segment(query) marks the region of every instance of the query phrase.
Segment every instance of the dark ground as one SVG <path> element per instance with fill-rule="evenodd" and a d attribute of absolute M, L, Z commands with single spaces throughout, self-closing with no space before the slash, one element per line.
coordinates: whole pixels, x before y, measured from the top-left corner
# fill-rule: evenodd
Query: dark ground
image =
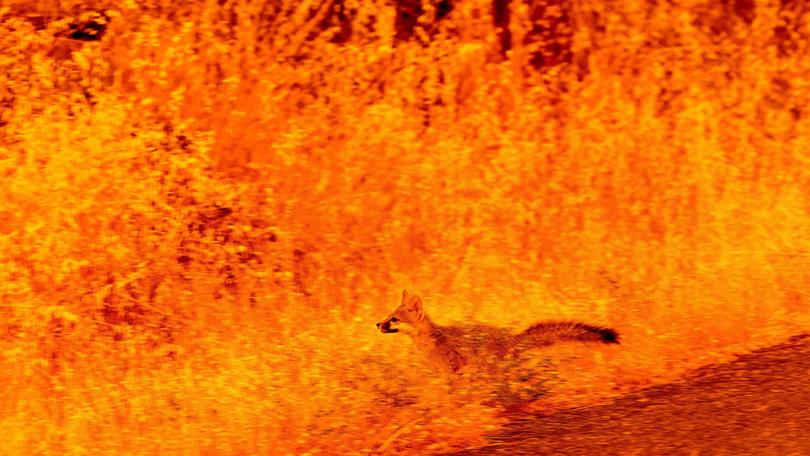
<path fill-rule="evenodd" d="M 704 367 L 678 382 L 651 387 L 602 405 L 562 411 L 550 415 L 516 417 L 499 434 L 492 436 L 488 446 L 451 453 L 459 455 L 520 454 L 609 455 L 810 455 L 810 335 L 802 335 L 776 346 L 746 354 L 729 363 Z"/>

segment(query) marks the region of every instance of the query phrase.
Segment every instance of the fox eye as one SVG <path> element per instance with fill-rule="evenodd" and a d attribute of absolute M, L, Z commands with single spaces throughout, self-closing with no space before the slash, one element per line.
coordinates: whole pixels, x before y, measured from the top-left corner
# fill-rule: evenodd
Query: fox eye
<path fill-rule="evenodd" d="M 390 321 L 395 323 L 399 321 L 398 318 L 394 317 L 392 317 Z"/>

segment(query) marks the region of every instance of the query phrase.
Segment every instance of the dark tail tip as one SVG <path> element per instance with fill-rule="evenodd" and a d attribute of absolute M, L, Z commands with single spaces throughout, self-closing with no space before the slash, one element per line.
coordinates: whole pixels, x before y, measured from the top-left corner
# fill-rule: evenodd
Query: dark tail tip
<path fill-rule="evenodd" d="M 607 328 L 600 328 L 599 333 L 602 338 L 602 342 L 609 344 L 619 344 L 619 334 L 615 330 Z"/>

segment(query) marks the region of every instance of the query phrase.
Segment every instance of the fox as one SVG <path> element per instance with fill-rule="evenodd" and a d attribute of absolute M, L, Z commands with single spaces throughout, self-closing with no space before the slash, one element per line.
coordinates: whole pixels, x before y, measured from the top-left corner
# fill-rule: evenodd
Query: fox
<path fill-rule="evenodd" d="M 403 290 L 401 304 L 386 318 L 375 325 L 382 333 L 388 334 L 400 332 L 399 324 L 409 325 L 401 329 L 412 338 L 417 350 L 423 353 L 431 363 L 452 373 L 458 373 L 467 367 L 490 370 L 499 362 L 508 359 L 516 359 L 528 350 L 549 346 L 561 342 L 580 342 L 610 344 L 619 344 L 619 332 L 609 328 L 573 321 L 545 321 L 537 322 L 521 332 L 515 333 L 505 328 L 482 324 L 459 326 L 444 326 L 434 323 L 425 312 L 421 298 L 416 295 L 409 295 L 407 290 Z"/>

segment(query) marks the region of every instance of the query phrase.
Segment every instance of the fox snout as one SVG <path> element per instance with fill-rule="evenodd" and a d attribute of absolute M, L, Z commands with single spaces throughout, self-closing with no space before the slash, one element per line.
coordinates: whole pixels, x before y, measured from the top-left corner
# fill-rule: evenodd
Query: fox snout
<path fill-rule="evenodd" d="M 392 323 L 395 323 L 399 320 L 395 317 L 390 317 L 380 322 L 376 323 L 376 327 L 383 333 L 395 333 L 399 331 L 398 329 L 390 327 Z"/>

